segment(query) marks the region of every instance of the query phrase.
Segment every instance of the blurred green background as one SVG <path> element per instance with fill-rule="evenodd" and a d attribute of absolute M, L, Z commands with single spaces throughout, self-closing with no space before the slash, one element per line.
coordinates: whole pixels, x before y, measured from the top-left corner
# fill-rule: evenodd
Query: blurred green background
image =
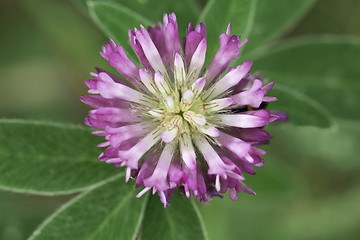
<path fill-rule="evenodd" d="M 240 194 L 238 201 L 232 202 L 226 194 L 224 200 L 216 199 L 210 202 L 210 207 L 200 206 L 210 239 L 360 239 L 360 183 L 358 157 L 354 155 L 353 159 L 341 158 L 343 148 L 339 148 L 339 161 L 334 162 L 315 154 L 311 158 L 302 151 L 317 151 L 316 143 L 304 149 L 297 149 L 297 142 L 302 148 L 306 139 L 301 137 L 301 129 L 297 130 L 300 138 L 293 137 L 294 142 L 291 148 L 286 147 L 286 142 L 280 138 L 287 131 L 280 126 L 269 130 L 274 136 L 271 146 L 267 146 L 266 167 L 258 170 L 257 176 L 249 176 L 247 183 L 258 193 L 257 197 Z M 0 114 L 2 118 L 36 119 L 68 123 L 82 124 L 83 119 L 89 109 L 77 99 L 87 91 L 83 81 L 90 77 L 88 73 L 96 66 L 108 69 L 107 64 L 98 54 L 102 45 L 107 42 L 107 38 L 92 21 L 87 13 L 78 2 L 67 0 L 1 0 L 0 5 Z M 26 239 L 45 218 L 72 196 L 42 197 L 0 191 L 0 239 L 9 240 Z M 360 36 L 360 2 L 356 0 L 318 0 L 296 25 L 282 37 L 283 39 L 322 34 Z M 348 127 L 349 132 L 353 127 L 359 132 L 360 126 L 352 123 Z M 333 137 L 325 135 L 319 141 Z M 317 134 L 318 129 L 309 129 Z M 352 141 L 357 141 L 360 137 L 354 137 Z M 348 165 L 348 161 L 355 163 Z"/>

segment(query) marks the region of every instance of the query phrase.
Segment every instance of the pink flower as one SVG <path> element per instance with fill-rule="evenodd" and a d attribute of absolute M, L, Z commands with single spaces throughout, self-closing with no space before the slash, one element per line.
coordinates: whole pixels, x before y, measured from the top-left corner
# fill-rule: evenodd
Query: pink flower
<path fill-rule="evenodd" d="M 208 67 L 204 69 L 207 42 L 205 24 L 201 23 L 194 28 L 191 23 L 186 31 L 187 35 L 183 43 L 179 40 L 176 16 L 164 14 L 164 21 L 153 27 L 129 30 L 130 42 L 142 65 L 139 67 L 128 58 L 123 48 L 110 39 L 110 44 L 104 46 L 101 54 L 128 82 L 99 69 L 91 75 L 95 78 L 84 82 L 90 88 L 89 93 L 94 95 L 81 97 L 82 101 L 94 108 L 85 119 L 85 124 L 102 130 L 93 133 L 105 137 L 106 141 L 98 146 L 108 148 L 98 157 L 102 161 L 113 164 L 117 167 L 127 167 L 126 180 L 132 177 L 137 178 L 136 187 L 145 187 L 139 192 L 138 197 L 150 190 L 158 193 L 163 204 L 167 206 L 175 188 L 179 188 L 189 199 L 192 193 L 199 201 L 207 201 L 229 190 L 230 198 L 236 200 L 238 192 L 255 193 L 243 183 L 245 173 L 254 174 L 254 166 L 259 167 L 263 166 L 262 156 L 265 152 L 255 147 L 267 143 L 271 136 L 261 128 L 278 119 L 278 115 L 261 108 L 263 102 L 274 102 L 277 98 L 264 96 L 273 87 L 273 83 L 263 86 L 262 80 L 249 74 L 253 62 L 246 62 L 225 72 L 230 62 L 239 56 L 239 48 L 246 43 L 248 39 L 241 41 L 240 36 L 232 36 L 230 23 L 225 34 L 220 35 L 220 47 Z"/>

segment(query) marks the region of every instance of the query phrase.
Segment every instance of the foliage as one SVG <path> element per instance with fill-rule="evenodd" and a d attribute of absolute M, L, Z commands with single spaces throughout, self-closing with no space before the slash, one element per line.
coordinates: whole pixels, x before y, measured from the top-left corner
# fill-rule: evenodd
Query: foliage
<path fill-rule="evenodd" d="M 301 19 L 314 4 L 314 0 L 279 1 L 257 0 L 212 0 L 206 1 L 126 0 L 76 0 L 86 17 L 74 12 L 65 17 L 74 6 L 40 0 L 34 2 L 20 1 L 24 12 L 32 16 L 39 29 L 64 59 L 71 59 L 68 67 L 74 71 L 76 65 L 81 71 L 88 70 L 95 60 L 101 65 L 101 60 L 95 58 L 94 50 L 104 38 L 85 19 L 89 15 L 107 37 L 112 37 L 118 44 L 122 44 L 128 53 L 133 54 L 128 41 L 127 30 L 142 24 L 147 27 L 161 20 L 162 14 L 174 11 L 178 16 L 180 33 L 183 37 L 188 20 L 195 24 L 204 20 L 208 30 L 208 55 L 212 56 L 218 48 L 217 36 L 225 31 L 228 23 L 232 23 L 232 34 L 239 34 L 250 40 L 242 49 L 241 57 L 237 64 L 249 59 L 254 61 L 254 71 L 276 83 L 270 94 L 280 99 L 272 105 L 272 110 L 287 111 L 290 120 L 288 124 L 271 127 L 270 132 L 276 137 L 267 150 L 267 167 L 259 171 L 259 176 L 248 182 L 258 193 L 257 197 L 243 197 L 236 202 L 229 202 L 229 199 L 214 200 L 211 207 L 200 206 L 200 213 L 195 203 L 176 193 L 169 208 L 164 209 L 159 200 L 148 193 L 145 198 L 135 199 L 138 190 L 133 189 L 134 183 L 123 184 L 123 170 L 98 162 L 96 158 L 102 150 L 96 148 L 99 138 L 92 136 L 88 128 L 42 121 L 10 120 L 6 119 L 0 120 L 0 188 L 9 191 L 45 195 L 55 195 L 81 192 L 52 215 L 32 234 L 31 239 L 207 239 L 232 239 L 236 236 L 241 236 L 245 239 L 261 239 L 266 231 L 266 239 L 335 239 L 343 233 L 350 238 L 360 222 L 358 207 L 359 191 L 356 174 L 360 166 L 357 155 L 357 145 L 360 141 L 360 129 L 358 104 L 359 76 L 360 37 L 316 36 L 293 39 L 283 38 Z M 42 48 L 43 43 L 29 37 L 29 43 L 40 57 L 49 53 Z M 14 50 L 18 56 L 21 51 L 14 46 L 1 52 L 10 59 L 3 64 L 11 64 Z M 4 86 L 11 84 L 5 80 L 14 74 L 5 71 Z M 5 92 L 1 87 L 0 92 L 11 99 L 11 95 Z M 80 82 L 73 84 L 79 92 Z M 338 180 L 337 174 L 347 175 Z M 319 192 L 330 192 L 324 197 Z M 345 197 L 334 194 L 337 190 Z M 324 182 L 323 175 L 330 182 Z"/>

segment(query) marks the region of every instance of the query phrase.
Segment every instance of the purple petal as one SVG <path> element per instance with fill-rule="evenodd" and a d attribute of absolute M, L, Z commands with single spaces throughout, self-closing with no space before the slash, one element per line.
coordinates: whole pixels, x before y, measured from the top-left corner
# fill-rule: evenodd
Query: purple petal
<path fill-rule="evenodd" d="M 245 62 L 241 65 L 237 66 L 237 67 L 230 70 L 229 71 L 226 75 L 217 82 L 208 90 L 211 94 L 207 98 L 211 99 L 226 91 L 230 88 L 238 84 L 243 78 L 247 76 L 251 68 L 252 64 L 252 62 L 248 61 L 249 62 Z"/>
<path fill-rule="evenodd" d="M 272 136 L 264 130 L 263 129 L 255 128 L 232 128 L 228 130 L 235 136 L 245 141 L 250 142 L 261 142 L 266 141 L 272 138 Z"/>
<path fill-rule="evenodd" d="M 141 157 L 155 144 L 160 140 L 160 134 L 158 134 L 159 130 L 155 128 L 155 130 L 151 132 L 142 139 L 127 151 L 119 151 L 119 157 L 125 162 L 127 166 L 133 169 L 137 169 L 138 167 L 138 162 Z"/>
<path fill-rule="evenodd" d="M 108 60 L 111 66 L 118 70 L 118 72 L 133 83 L 137 85 L 139 82 L 135 79 L 139 77 L 138 74 L 138 68 L 127 56 L 122 46 L 117 46 L 111 38 L 110 40 L 110 44 L 106 45 L 103 48 L 103 52 L 100 54 L 107 60 Z"/>
<path fill-rule="evenodd" d="M 264 96 L 266 93 L 266 91 L 262 89 L 262 81 L 257 79 L 255 79 L 250 89 L 247 90 L 239 93 L 232 96 L 232 98 L 234 101 L 233 107 L 245 106 L 248 105 L 252 107 L 258 108 L 263 101 Z"/>
<path fill-rule="evenodd" d="M 224 133 L 221 133 L 221 134 L 218 138 L 219 143 L 223 145 L 224 147 L 228 149 L 234 153 L 240 158 L 241 158 L 247 155 L 249 152 L 251 148 L 251 144 L 243 141 L 239 139 Z"/>
<path fill-rule="evenodd" d="M 144 185 L 147 187 L 152 187 L 159 191 L 165 191 L 169 189 L 169 185 L 167 181 L 167 178 L 170 166 L 171 160 L 173 156 L 174 150 L 176 145 L 174 144 L 166 144 L 157 164 L 152 176 L 144 180 Z"/>
<path fill-rule="evenodd" d="M 174 58 L 176 53 L 180 53 L 180 42 L 178 32 L 178 27 L 175 14 L 174 13 L 170 14 L 171 15 L 164 14 L 163 21 L 164 19 L 163 30 L 165 38 L 165 46 L 167 51 L 168 57 L 168 62 L 173 63 L 174 62 Z M 169 66 L 172 67 L 171 65 Z"/>
<path fill-rule="evenodd" d="M 229 126 L 244 128 L 249 128 L 262 127 L 269 123 L 269 115 L 263 116 L 263 114 L 257 114 L 260 116 L 257 116 L 248 112 L 244 113 L 238 114 L 223 114 L 219 116 L 222 125 L 223 124 Z"/>
<path fill-rule="evenodd" d="M 200 33 L 193 31 L 189 33 L 188 33 L 186 37 L 185 46 L 185 61 L 187 66 L 189 66 L 193 54 L 197 48 L 200 42 L 203 38 Z"/>
<path fill-rule="evenodd" d="M 215 78 L 225 71 L 231 61 L 239 56 L 239 48 L 240 38 L 234 35 L 230 37 L 229 27 L 228 26 L 227 33 L 228 34 L 222 34 L 219 36 L 220 44 L 219 50 L 217 52 L 211 62 L 207 70 L 206 75 L 207 81 L 208 83 L 212 82 Z"/>
<path fill-rule="evenodd" d="M 277 111 L 272 111 L 270 112 L 271 116 L 276 116 L 276 120 L 271 122 L 276 122 L 281 123 L 288 122 L 289 120 L 288 116 L 285 112 Z"/>
<path fill-rule="evenodd" d="M 102 73 L 99 73 L 99 81 L 97 81 L 97 89 L 101 96 L 107 99 L 116 98 L 117 98 L 145 105 L 149 105 L 146 102 L 147 97 L 143 94 L 131 88 L 119 83 L 117 83 L 112 79 L 110 75 L 104 72 L 100 72 Z"/>
<path fill-rule="evenodd" d="M 149 34 L 147 30 L 142 26 L 141 25 L 141 30 L 135 30 L 135 36 L 141 46 L 146 57 L 151 66 L 155 72 L 157 71 L 163 74 L 167 73 L 166 69 L 160 55 Z"/>
<path fill-rule="evenodd" d="M 152 40 L 154 43 L 159 52 L 160 55 L 164 63 L 165 63 L 169 62 L 167 54 L 167 50 L 165 44 L 165 37 L 163 31 L 163 27 L 161 23 L 159 23 L 154 27 L 149 27 L 148 30 Z"/>
<path fill-rule="evenodd" d="M 114 107 L 127 108 L 129 107 L 129 103 L 121 99 L 106 99 L 100 96 L 95 95 L 93 96 L 81 96 L 80 99 L 81 101 L 90 106 L 94 108 L 107 107 Z"/>
<path fill-rule="evenodd" d="M 94 119 L 96 120 L 110 122 L 133 122 L 140 121 L 141 119 L 137 112 L 132 111 L 129 109 L 124 109 L 113 107 L 102 107 L 97 109 L 89 111 L 89 116 Z"/>
<path fill-rule="evenodd" d="M 131 31 L 131 30 L 128 31 L 130 43 L 133 49 L 137 55 L 142 65 L 149 71 L 153 71 L 153 70 L 148 60 L 145 55 L 144 51 L 140 44 L 135 35 L 135 30 Z"/>

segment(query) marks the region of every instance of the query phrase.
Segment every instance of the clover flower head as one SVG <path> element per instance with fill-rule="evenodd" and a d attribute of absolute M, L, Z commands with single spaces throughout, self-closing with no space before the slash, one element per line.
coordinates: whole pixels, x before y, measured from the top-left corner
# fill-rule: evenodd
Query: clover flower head
<path fill-rule="evenodd" d="M 179 39 L 176 17 L 174 13 L 163 16 L 163 23 L 159 23 L 154 27 L 129 30 L 130 44 L 141 62 L 141 66 L 136 65 L 126 54 L 123 47 L 117 44 L 111 39 L 109 44 L 103 46 L 101 54 L 122 76 L 118 77 L 100 69 L 91 74 L 94 78 L 86 81 L 91 96 L 81 96 L 82 101 L 94 108 L 84 120 L 87 125 L 100 129 L 92 134 L 106 137 L 106 141 L 98 146 L 107 148 L 98 158 L 117 167 L 126 167 L 126 182 L 131 177 L 136 178 L 136 187 L 143 187 L 137 197 L 152 189 L 153 193 L 157 192 L 164 206 L 168 205 L 175 188 L 190 198 L 191 194 L 202 202 L 207 202 L 213 197 L 229 191 L 230 198 L 235 200 L 239 192 L 254 194 L 253 190 L 244 184 L 244 173 L 255 174 L 254 167 L 262 167 L 264 160 L 260 157 L 266 153 L 256 147 L 268 142 L 271 136 L 261 128 L 272 122 L 278 120 L 279 116 L 264 109 L 264 103 L 275 101 L 275 97 L 265 96 L 274 84 L 263 85 L 261 78 L 249 73 L 253 62 L 247 61 L 238 66 L 229 68 L 230 62 L 239 57 L 239 48 L 247 42 L 239 36 L 231 35 L 231 24 L 225 32 L 219 36 L 220 46 L 208 66 L 204 67 L 207 45 L 205 24 L 201 23 L 195 27 L 190 23 L 186 31 L 186 37 L 182 43 Z"/>

